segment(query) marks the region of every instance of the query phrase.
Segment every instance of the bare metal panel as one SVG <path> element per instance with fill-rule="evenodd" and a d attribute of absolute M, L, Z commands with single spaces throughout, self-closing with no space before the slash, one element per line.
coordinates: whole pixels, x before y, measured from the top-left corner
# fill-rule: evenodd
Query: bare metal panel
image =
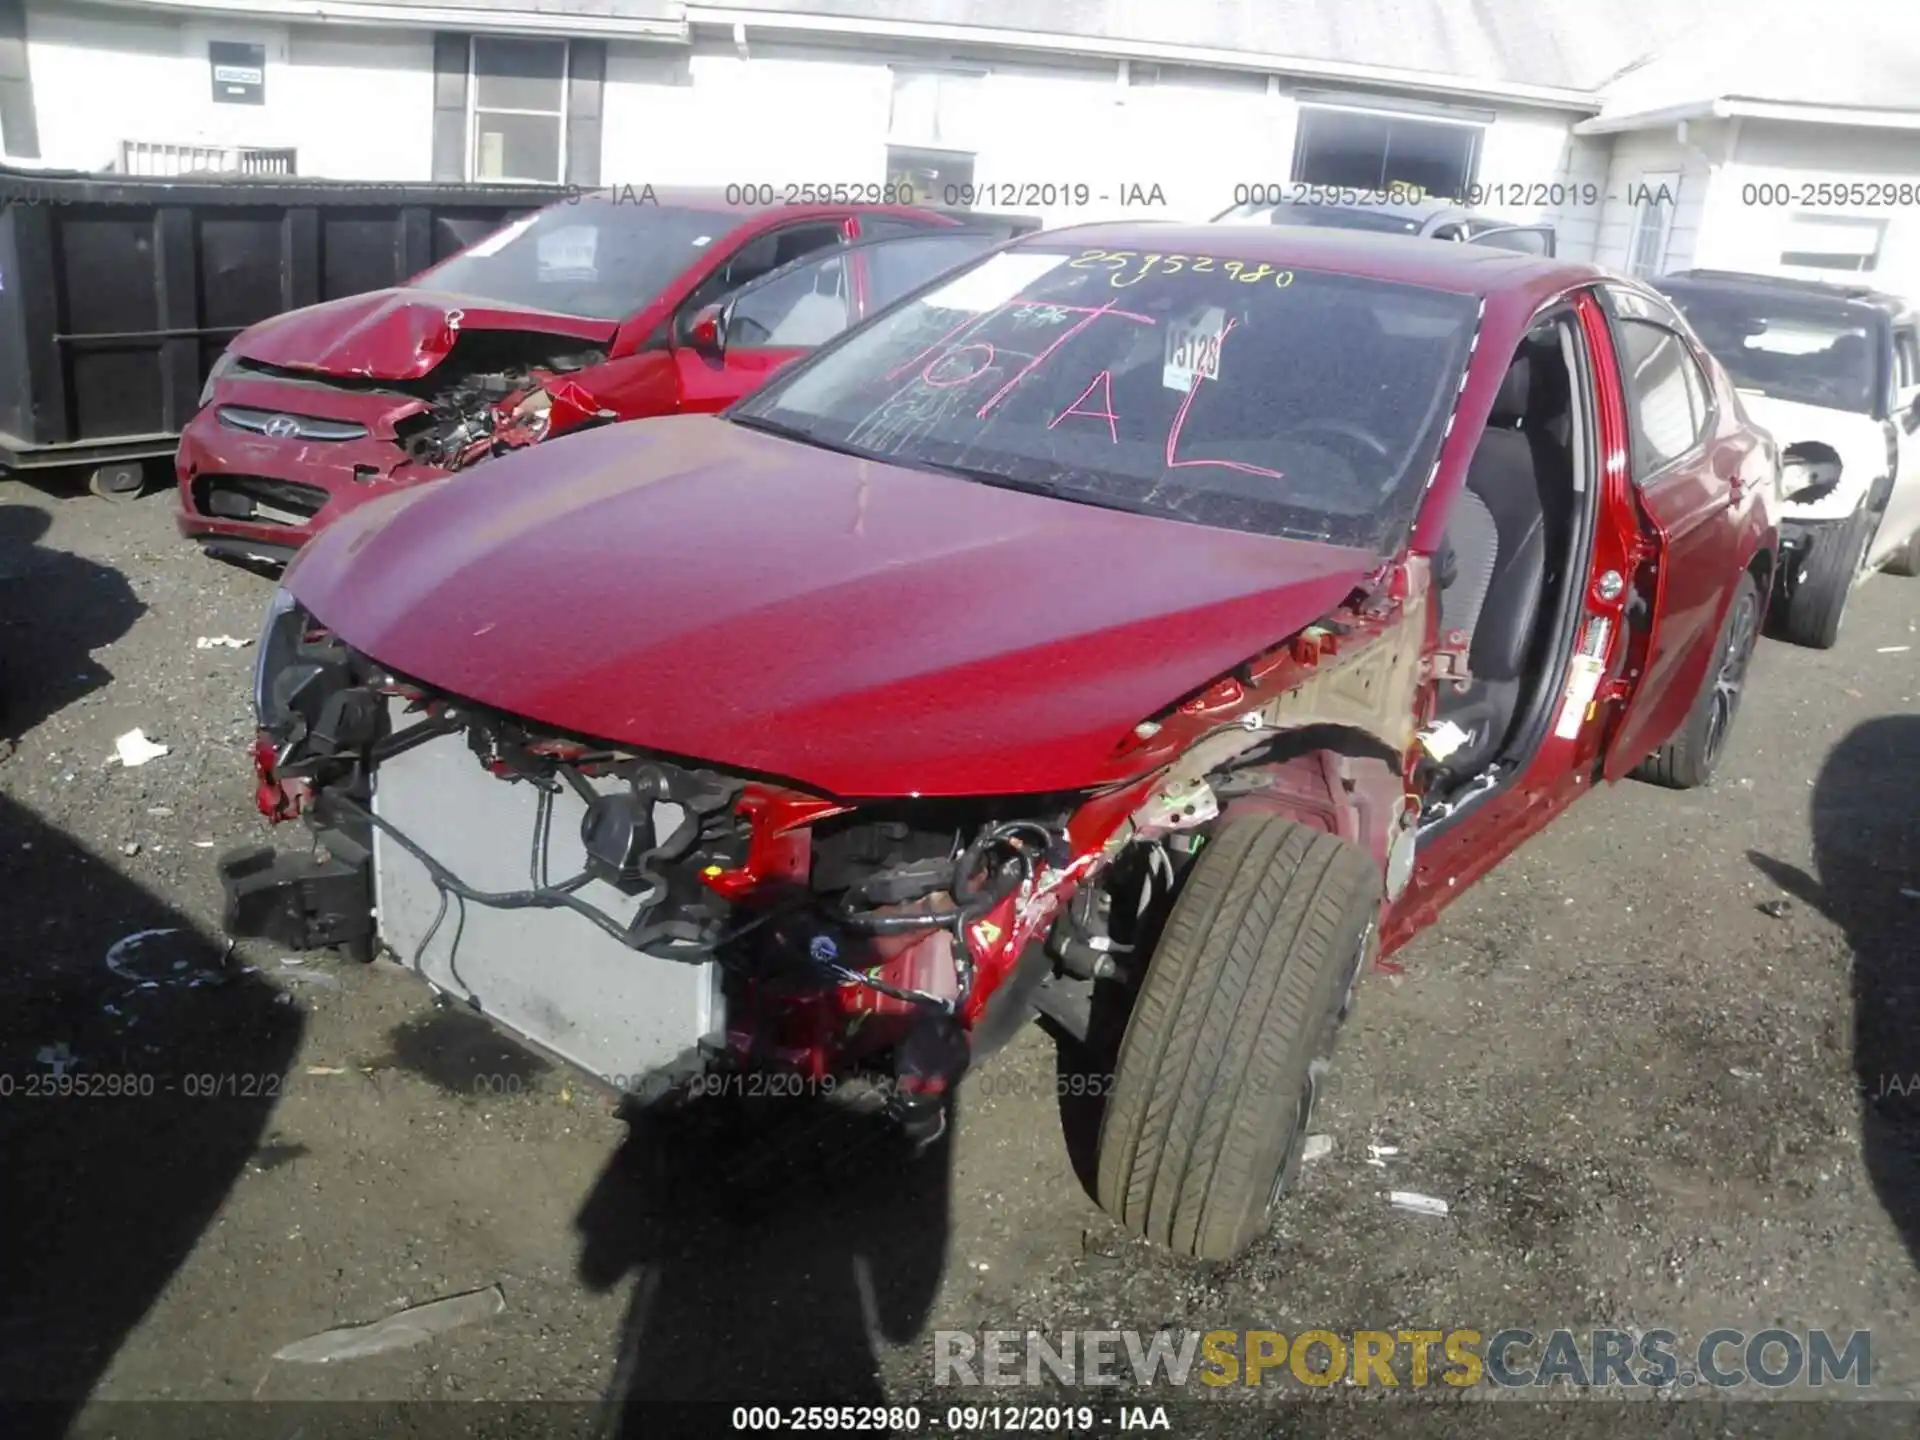
<path fill-rule="evenodd" d="M 636 953 L 573 912 L 538 909 L 502 910 L 450 899 L 436 929 L 442 899 L 425 866 L 377 829 L 373 854 L 380 935 L 399 960 L 458 1001 L 472 1001 L 499 1023 L 599 1076 L 640 1077 L 678 1059 L 718 1022 L 719 1005 L 712 965 L 691 965 Z M 381 765 L 376 774 L 374 809 L 471 888 L 496 892 L 528 889 L 537 793 L 530 784 L 506 782 L 486 773 L 461 736 L 442 737 Z M 584 859 L 578 832 L 584 806 L 572 793 L 555 797 L 549 848 L 549 878 L 556 883 L 579 873 Z M 596 880 L 578 893 L 622 922 L 632 917 L 637 902 Z"/>

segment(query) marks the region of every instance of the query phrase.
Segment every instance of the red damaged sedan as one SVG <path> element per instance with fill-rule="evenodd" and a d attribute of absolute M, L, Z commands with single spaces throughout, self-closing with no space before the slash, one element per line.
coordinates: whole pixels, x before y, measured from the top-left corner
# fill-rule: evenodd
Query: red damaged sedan
<path fill-rule="evenodd" d="M 270 318 L 242 332 L 216 364 L 178 448 L 179 530 L 214 555 L 277 566 L 325 524 L 365 501 L 573 429 L 646 416 L 718 410 L 747 393 L 776 369 L 943 268 L 997 243 L 1002 234 L 902 205 L 729 205 L 722 191 L 617 188 L 571 198 L 511 224 L 399 287 L 339 299 Z"/>
<path fill-rule="evenodd" d="M 1674 788 L 1706 784 L 1725 752 L 1775 568 L 1777 452 L 1745 419 L 1726 376 L 1658 294 L 1590 267 L 1485 248 L 1326 232 L 1104 225 L 1028 237 L 948 274 L 803 360 L 722 416 L 675 417 L 572 436 L 348 515 L 289 568 L 261 640 L 256 699 L 261 808 L 311 829 L 311 853 L 234 852 L 221 860 L 230 932 L 392 958 L 511 1031 L 629 1090 L 690 1073 L 775 1076 L 877 1092 L 912 1136 L 939 1134 L 954 1084 L 1036 1010 L 1079 1037 L 1116 1036 L 1099 1145 L 1097 1198 L 1126 1227 L 1195 1257 L 1230 1257 L 1260 1237 L 1296 1174 L 1319 1088 L 1359 978 L 1593 784 L 1633 773 Z"/>

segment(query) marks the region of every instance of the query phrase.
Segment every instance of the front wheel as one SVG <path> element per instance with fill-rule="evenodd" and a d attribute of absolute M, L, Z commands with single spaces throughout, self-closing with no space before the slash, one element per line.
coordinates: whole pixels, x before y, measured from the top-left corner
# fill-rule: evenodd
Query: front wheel
<path fill-rule="evenodd" d="M 1751 573 L 1743 574 L 1724 621 L 1714 657 L 1700 692 L 1679 733 L 1633 771 L 1636 777 L 1677 790 L 1707 785 L 1717 768 L 1738 710 L 1761 625 L 1760 587 Z"/>
<path fill-rule="evenodd" d="M 1101 1206 L 1130 1231 L 1195 1259 L 1226 1260 L 1242 1252 L 1268 1228 L 1278 1203 L 1297 1175 L 1313 1109 L 1359 977 L 1376 945 L 1383 880 L 1369 856 L 1334 836 L 1279 816 L 1257 815 L 1226 822 L 1193 862 L 1154 953 L 1125 1031 L 1099 1138 L 1096 1195 Z"/>
<path fill-rule="evenodd" d="M 1817 529 L 1787 592 L 1782 620 L 1784 637 L 1798 646 L 1829 649 L 1837 642 L 1846 608 L 1861 567 L 1872 530 L 1873 516 L 1863 508 L 1843 522 L 1825 524 Z"/>

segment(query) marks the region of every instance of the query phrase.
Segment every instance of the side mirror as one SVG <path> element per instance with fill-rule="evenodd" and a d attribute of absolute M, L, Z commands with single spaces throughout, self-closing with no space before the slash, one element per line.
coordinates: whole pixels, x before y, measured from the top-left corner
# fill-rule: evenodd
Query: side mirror
<path fill-rule="evenodd" d="M 725 354 L 730 307 L 723 305 L 712 305 L 700 312 L 689 327 L 688 335 L 690 347 L 708 359 L 718 360 Z"/>

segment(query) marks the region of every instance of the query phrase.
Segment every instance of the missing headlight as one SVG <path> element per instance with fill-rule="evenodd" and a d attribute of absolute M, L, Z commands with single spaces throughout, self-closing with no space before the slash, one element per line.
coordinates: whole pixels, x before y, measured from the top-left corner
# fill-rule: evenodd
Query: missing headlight
<path fill-rule="evenodd" d="M 1781 486 L 1784 500 L 1797 504 L 1813 503 L 1827 498 L 1840 484 L 1842 464 L 1838 453 L 1830 446 L 1817 442 L 1801 442 L 1787 447 L 1782 456 Z"/>

